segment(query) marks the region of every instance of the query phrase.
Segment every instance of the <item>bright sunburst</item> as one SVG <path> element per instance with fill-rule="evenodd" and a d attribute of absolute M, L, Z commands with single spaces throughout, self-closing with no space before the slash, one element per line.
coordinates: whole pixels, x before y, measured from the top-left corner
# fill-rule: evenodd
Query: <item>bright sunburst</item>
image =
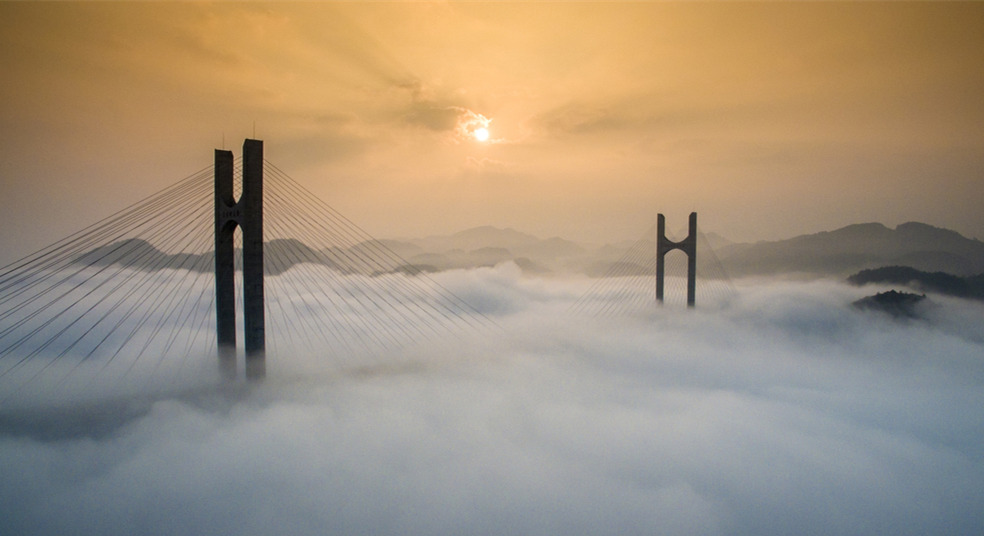
<path fill-rule="evenodd" d="M 480 142 L 484 142 L 488 140 L 490 135 L 489 131 L 486 127 L 481 127 L 476 129 L 471 133 L 475 139 Z"/>

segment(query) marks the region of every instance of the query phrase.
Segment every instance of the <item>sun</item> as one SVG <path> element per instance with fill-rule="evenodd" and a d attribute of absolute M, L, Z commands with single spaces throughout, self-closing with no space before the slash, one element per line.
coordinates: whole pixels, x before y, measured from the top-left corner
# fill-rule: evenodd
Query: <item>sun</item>
<path fill-rule="evenodd" d="M 490 144 L 499 142 L 498 138 L 493 140 L 489 127 L 493 119 L 468 109 L 456 109 L 458 112 L 457 124 L 456 124 L 452 135 L 454 143 L 466 142 L 470 141 L 483 144 L 488 143 Z"/>

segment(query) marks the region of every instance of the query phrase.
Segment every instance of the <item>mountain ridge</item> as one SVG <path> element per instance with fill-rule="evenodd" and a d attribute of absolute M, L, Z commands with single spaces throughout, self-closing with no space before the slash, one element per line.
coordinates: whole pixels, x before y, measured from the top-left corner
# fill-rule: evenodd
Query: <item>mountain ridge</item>
<path fill-rule="evenodd" d="M 969 277 L 984 270 L 984 242 L 964 237 L 955 231 L 918 222 L 905 222 L 894 229 L 873 222 L 848 225 L 838 229 L 793 237 L 785 240 L 757 242 L 753 244 L 734 244 L 717 253 L 733 275 L 764 275 L 773 273 L 794 272 L 829 275 L 844 275 L 866 269 L 895 265 L 905 265 L 927 272 L 943 271 Z"/>
<path fill-rule="evenodd" d="M 966 277 L 984 272 L 984 242 L 964 237 L 955 231 L 918 222 L 906 222 L 893 229 L 875 222 L 848 225 L 837 229 L 792 237 L 784 240 L 734 243 L 714 233 L 702 233 L 708 240 L 698 243 L 698 266 L 707 265 L 707 253 L 721 262 L 726 273 L 738 277 L 796 273 L 811 276 L 845 276 L 862 270 L 891 266 L 905 266 L 925 272 L 944 272 Z M 648 246 L 641 241 L 592 246 L 557 237 L 543 239 L 508 227 L 481 226 L 446 235 L 434 235 L 417 239 L 371 239 L 345 247 L 329 246 L 319 250 L 294 239 L 269 239 L 265 248 L 279 259 L 267 267 L 267 274 L 276 275 L 301 262 L 315 262 L 345 273 L 363 273 L 365 266 L 347 266 L 347 259 L 363 259 L 380 252 L 395 264 L 392 270 L 412 273 L 491 266 L 512 261 L 530 273 L 575 273 L 599 275 L 606 271 L 603 267 L 619 262 L 630 248 L 652 249 L 655 257 L 655 245 Z M 143 240 L 129 239 L 95 248 L 79 256 L 77 262 L 89 264 L 126 264 L 150 271 L 164 265 L 207 272 L 209 252 L 197 254 L 162 252 Z M 641 274 L 650 268 L 644 258 L 634 270 Z"/>

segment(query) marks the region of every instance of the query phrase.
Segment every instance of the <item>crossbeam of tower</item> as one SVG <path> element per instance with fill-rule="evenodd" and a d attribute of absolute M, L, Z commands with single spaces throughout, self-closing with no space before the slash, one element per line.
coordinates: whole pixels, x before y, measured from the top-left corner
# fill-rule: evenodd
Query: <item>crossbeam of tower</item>
<path fill-rule="evenodd" d="M 653 286 L 655 273 L 656 303 L 661 306 L 664 301 L 664 290 L 667 271 L 676 275 L 682 268 L 682 259 L 678 257 L 671 258 L 667 264 L 666 255 L 675 249 L 681 250 L 687 256 L 687 273 L 686 288 L 688 309 L 694 307 L 699 285 L 702 297 L 709 298 L 711 303 L 717 303 L 735 296 L 736 291 L 722 265 L 705 237 L 697 227 L 697 213 L 690 213 L 689 232 L 685 239 L 676 242 L 667 238 L 664 214 L 658 214 L 657 223 L 645 231 L 603 274 L 599 274 L 591 285 L 571 307 L 571 313 L 598 317 L 651 312 L 653 303 Z M 669 295 L 670 301 L 682 294 L 683 288 L 682 278 L 671 277 L 665 293 Z M 698 285 L 696 256 L 698 247 L 702 251 L 701 280 Z"/>
<path fill-rule="evenodd" d="M 263 141 L 246 139 L 243 146 L 242 171 L 243 178 L 242 193 L 238 201 L 234 198 L 233 183 L 234 158 L 231 151 L 215 149 L 215 278 L 218 357 L 220 370 L 227 378 L 235 378 L 237 374 L 236 352 L 235 289 L 235 255 L 234 232 L 237 225 L 242 231 L 245 374 L 246 378 L 252 380 L 262 379 L 265 375 L 265 342 L 263 246 Z"/>
<path fill-rule="evenodd" d="M 677 242 L 672 241 L 667 238 L 665 232 L 665 218 L 663 214 L 658 214 L 657 221 L 656 281 L 656 299 L 659 303 L 663 303 L 664 289 L 665 255 L 672 250 L 678 249 L 684 252 L 688 258 L 687 303 L 688 307 L 695 307 L 696 283 L 697 224 L 697 212 L 691 212 L 689 219 L 689 228 L 688 235 L 684 240 Z"/>

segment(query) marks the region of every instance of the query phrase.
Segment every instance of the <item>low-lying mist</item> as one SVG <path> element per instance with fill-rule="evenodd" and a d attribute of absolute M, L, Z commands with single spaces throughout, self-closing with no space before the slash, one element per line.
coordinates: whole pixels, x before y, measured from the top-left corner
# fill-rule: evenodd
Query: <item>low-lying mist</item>
<path fill-rule="evenodd" d="M 436 281 L 477 308 L 497 325 L 488 329 L 458 332 L 342 366 L 338 358 L 282 344 L 268 356 L 268 380 L 241 390 L 197 387 L 151 400 L 94 431 L 50 416 L 10 418 L 0 434 L 0 534 L 748 534 L 979 534 L 984 516 L 984 304 L 931 295 L 914 319 L 900 320 L 849 305 L 872 290 L 830 281 L 737 281 L 734 295 L 701 302 L 694 311 L 673 303 L 610 316 L 570 313 L 592 280 L 529 278 L 507 263 L 498 267 L 433 273 Z"/>

